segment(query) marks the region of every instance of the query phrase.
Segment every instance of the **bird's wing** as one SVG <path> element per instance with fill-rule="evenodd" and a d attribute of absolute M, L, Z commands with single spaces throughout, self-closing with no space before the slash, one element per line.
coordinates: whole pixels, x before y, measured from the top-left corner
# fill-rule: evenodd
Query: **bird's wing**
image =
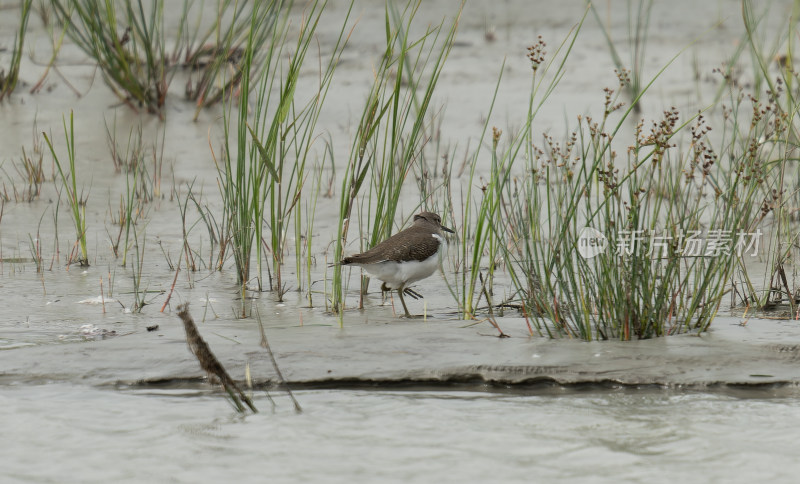
<path fill-rule="evenodd" d="M 385 240 L 366 252 L 345 258 L 344 263 L 369 264 L 387 261 L 406 261 L 410 260 L 423 261 L 438 249 L 441 240 L 427 231 L 418 227 L 413 226 Z M 397 238 L 402 236 L 404 240 L 412 235 L 413 243 L 397 243 Z"/>

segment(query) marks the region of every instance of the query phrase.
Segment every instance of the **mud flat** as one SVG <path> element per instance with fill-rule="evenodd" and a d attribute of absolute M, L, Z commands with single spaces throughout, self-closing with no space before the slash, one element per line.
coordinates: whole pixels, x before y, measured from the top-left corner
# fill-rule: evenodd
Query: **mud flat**
<path fill-rule="evenodd" d="M 743 325 L 740 318 L 718 318 L 709 332 L 698 335 L 690 334 L 627 343 L 608 341 L 591 343 L 528 337 L 524 321 L 506 318 L 503 329 L 510 337 L 501 339 L 487 322 L 467 327 L 465 321 L 416 321 L 390 320 L 346 323 L 344 328 L 316 325 L 266 328 L 271 346 L 286 380 L 294 387 L 352 388 L 362 386 L 460 386 L 529 388 L 538 385 L 574 386 L 579 385 L 663 386 L 667 388 L 712 389 L 719 387 L 745 387 L 779 389 L 783 395 L 800 393 L 800 325 L 791 321 L 752 320 Z M 92 385 L 180 385 L 206 377 L 186 347 L 183 330 L 177 323 L 154 332 L 143 331 L 85 343 L 35 346 L 0 352 L 2 384 L 64 381 Z M 258 346 L 260 336 L 256 325 L 215 325 L 208 323 L 199 328 L 207 342 L 234 378 L 243 380 L 248 363 L 255 383 L 265 387 L 278 382 L 266 351 Z"/>

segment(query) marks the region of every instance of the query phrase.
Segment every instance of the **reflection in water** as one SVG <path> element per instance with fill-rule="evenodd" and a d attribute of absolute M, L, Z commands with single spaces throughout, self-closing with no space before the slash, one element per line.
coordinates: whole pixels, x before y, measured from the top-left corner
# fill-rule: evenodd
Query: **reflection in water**
<path fill-rule="evenodd" d="M 181 482 L 262 482 L 268 476 L 270 482 L 549 482 L 694 481 L 701 475 L 704 482 L 745 482 L 787 480 L 800 470 L 794 451 L 800 432 L 795 423 L 800 416 L 800 401 L 793 398 L 741 398 L 729 395 L 654 391 L 611 391 L 532 395 L 466 392 L 400 391 L 343 391 L 321 390 L 296 392 L 306 412 L 297 415 L 286 396 L 274 394 L 275 407 L 264 394 L 254 396 L 262 413 L 239 417 L 220 395 L 192 389 L 111 390 L 65 384 L 6 386 L 0 394 L 0 420 L 3 424 L 5 442 L 15 442 L 4 450 L 4 476 L 27 482 L 88 482 L 137 482 L 145 480 Z"/>

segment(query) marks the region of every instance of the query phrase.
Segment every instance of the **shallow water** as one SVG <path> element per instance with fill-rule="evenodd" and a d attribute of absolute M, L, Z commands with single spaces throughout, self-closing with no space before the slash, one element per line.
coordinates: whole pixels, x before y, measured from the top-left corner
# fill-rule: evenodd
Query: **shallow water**
<path fill-rule="evenodd" d="M 68 41 L 61 52 L 62 73 L 80 93 L 79 97 L 59 76 L 49 76 L 46 90 L 32 96 L 26 89 L 42 75 L 44 67 L 26 59 L 21 68 L 21 84 L 14 96 L 0 107 L 0 181 L 7 190 L 24 185 L 14 168 L 23 147 L 30 153 L 38 132 L 49 132 L 63 156 L 62 118 L 75 110 L 77 172 L 86 195 L 87 235 L 91 265 L 88 269 L 65 265 L 75 237 L 66 203 L 58 200 L 49 153 L 45 154 L 46 181 L 40 198 L 29 203 L 5 202 L 0 227 L 0 288 L 6 301 L 0 319 L 0 348 L 85 340 L 85 328 L 126 333 L 174 317 L 157 312 L 165 302 L 175 274 L 169 263 L 176 264 L 185 238 L 178 204 L 186 201 L 188 184 L 213 217 L 223 217 L 212 147 L 219 152 L 221 133 L 220 106 L 202 112 L 197 122 L 192 122 L 193 106 L 182 99 L 180 73 L 173 82 L 163 124 L 154 116 L 134 113 L 110 92 L 84 54 Z M 494 5 L 468 4 L 462 16 L 457 40 L 443 72 L 434 104 L 442 121 L 441 143 L 463 149 L 479 135 L 505 58 L 505 69 L 492 123 L 506 130 L 517 123 L 530 88 L 530 66 L 524 54 L 540 33 L 549 41 L 551 55 L 584 13 L 585 4 L 564 2 L 559 8 L 531 9 L 529 2 L 509 1 Z M 655 4 L 644 76 L 653 75 L 692 39 L 700 37 L 689 53 L 678 58 L 654 85 L 641 116 L 658 119 L 661 109 L 674 104 L 691 113 L 719 88 L 710 73 L 737 46 L 743 34 L 738 1 L 709 2 L 679 2 L 673 6 Z M 131 127 L 142 124 L 146 149 L 165 130 L 164 156 L 160 170 L 160 195 L 144 206 L 145 215 L 136 228 L 142 248 L 142 283 L 149 304 L 141 315 L 129 313 L 135 301 L 132 266 L 137 259 L 132 247 L 126 268 L 112 252 L 111 243 L 117 238 L 119 197 L 126 185 L 126 174 L 115 171 L 107 148 L 106 125 L 113 126 L 122 149 Z M 377 3 L 358 3 L 353 17 L 359 19 L 336 75 L 329 101 L 321 115 L 317 131 L 330 136 L 339 165 L 347 159 L 357 120 L 384 34 L 384 9 Z M 563 80 L 537 116 L 535 131 L 561 136 L 566 113 L 571 125 L 578 115 L 599 115 L 604 87 L 618 84 L 601 29 L 593 19 L 587 19 L 569 60 Z M 331 273 L 328 267 L 338 216 L 338 193 L 332 199 L 320 198 L 314 219 L 311 281 L 295 273 L 294 232 L 287 234 L 288 253 L 283 275 L 289 291 L 285 307 L 277 303 L 274 292 L 250 292 L 255 310 L 278 316 L 281 324 L 296 324 L 307 305 L 302 293 L 312 284 L 315 308 L 324 308 Z M 169 311 L 180 302 L 190 302 L 214 318 L 233 320 L 240 309 L 231 256 L 220 274 L 213 271 L 211 240 L 198 212 L 190 206 L 186 222 L 188 244 L 196 253 L 197 272 L 181 271 Z M 410 302 L 412 313 L 441 310 L 455 315 L 459 307 L 438 273 L 418 284 L 426 299 Z M 338 35 L 347 2 L 333 1 L 318 34 L 324 46 Z M 599 9 L 614 38 L 627 39 L 627 10 L 610 4 Z M 460 1 L 435 2 L 420 10 L 418 28 L 456 12 Z M 418 209 L 420 199 L 411 174 L 399 205 L 398 225 Z M 47 49 L 47 31 L 34 18 L 26 45 L 36 46 L 37 60 Z M 358 306 L 358 270 L 347 271 L 347 308 Z M 496 274 L 496 297 L 506 298 L 514 289 L 503 271 Z M 382 317 L 392 313 L 380 303 L 374 284 L 366 306 Z M 14 15 L 0 17 L 0 47 L 14 29 Z M 778 26 L 786 6 L 776 1 L 763 22 Z M 358 235 L 369 229 L 352 227 L 346 254 L 360 251 Z M 37 274 L 31 244 L 38 244 L 45 271 Z M 452 284 L 459 262 L 445 259 L 444 270 Z M 104 308 L 81 301 L 98 300 L 103 293 L 114 298 Z M 477 177 L 488 170 L 488 156 L 478 158 Z M 317 82 L 317 72 L 307 72 L 300 81 Z M 315 146 L 314 162 L 322 157 L 322 146 Z M 339 324 L 334 318 L 319 318 L 323 324 Z M 675 35 L 675 25 L 681 25 L 683 35 Z M 687 18 L 684 12 L 694 9 L 697 14 Z M 455 183 L 469 183 L 466 175 Z"/>
<path fill-rule="evenodd" d="M 662 391 L 548 391 L 540 395 L 451 391 L 312 390 L 295 392 L 305 411 L 296 415 L 287 397 L 273 392 L 274 409 L 263 394 L 255 396 L 262 413 L 240 418 L 220 395 L 197 389 L 104 389 L 63 383 L 5 387 L 0 394 L 0 414 L 5 442 L 14 442 L 3 450 L 5 482 L 364 482 L 793 482 L 800 468 L 795 454 L 800 433 L 800 400 L 783 398 L 743 398 L 729 395 Z"/>

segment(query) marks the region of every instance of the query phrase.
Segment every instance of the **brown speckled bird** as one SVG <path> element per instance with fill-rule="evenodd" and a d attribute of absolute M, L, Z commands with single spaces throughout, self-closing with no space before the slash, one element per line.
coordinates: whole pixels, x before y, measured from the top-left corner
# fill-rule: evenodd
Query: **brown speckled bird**
<path fill-rule="evenodd" d="M 429 212 L 423 212 L 414 216 L 412 226 L 392 236 L 365 252 L 344 258 L 341 262 L 342 265 L 355 265 L 361 267 L 372 276 L 383 281 L 382 290 L 387 291 L 397 289 L 406 317 L 411 317 L 403 298 L 404 292 L 416 298 L 421 297 L 407 286 L 432 275 L 438 267 L 439 254 L 447 244 L 443 232 L 455 233 L 454 231 L 442 225 L 439 215 Z"/>

